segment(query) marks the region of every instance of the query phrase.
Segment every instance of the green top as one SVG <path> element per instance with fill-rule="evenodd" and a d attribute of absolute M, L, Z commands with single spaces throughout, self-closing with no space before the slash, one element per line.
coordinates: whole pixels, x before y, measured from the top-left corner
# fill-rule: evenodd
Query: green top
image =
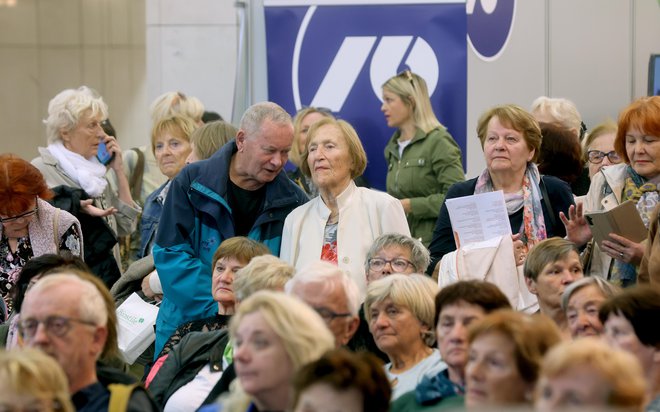
<path fill-rule="evenodd" d="M 419 127 L 415 135 L 404 149 L 400 159 L 398 141 L 401 131 L 396 131 L 385 147 L 385 158 L 388 165 L 388 172 L 386 182 L 386 189 L 389 194 L 399 199 L 411 198 L 411 212 L 407 214 L 408 221 L 413 238 L 421 238 L 422 242 L 427 248 L 431 241 L 434 227 L 447 191 L 452 184 L 465 180 L 460 148 L 445 128 L 435 128 L 426 135 Z"/>

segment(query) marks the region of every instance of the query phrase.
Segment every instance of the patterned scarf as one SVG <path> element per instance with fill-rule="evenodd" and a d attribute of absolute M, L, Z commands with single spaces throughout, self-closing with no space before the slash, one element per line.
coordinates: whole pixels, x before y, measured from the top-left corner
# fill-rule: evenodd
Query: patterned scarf
<path fill-rule="evenodd" d="M 528 250 L 541 241 L 547 238 L 546 226 L 545 225 L 541 200 L 542 198 L 540 188 L 540 175 L 536 164 L 529 162 L 523 178 L 522 191 L 523 224 L 518 232 L 522 234 L 521 239 Z M 474 194 L 484 193 L 494 191 L 491 176 L 486 168 L 477 180 Z M 507 199 L 507 207 L 510 215 L 516 212 L 519 208 L 510 209 L 509 204 L 515 201 L 516 195 Z"/>

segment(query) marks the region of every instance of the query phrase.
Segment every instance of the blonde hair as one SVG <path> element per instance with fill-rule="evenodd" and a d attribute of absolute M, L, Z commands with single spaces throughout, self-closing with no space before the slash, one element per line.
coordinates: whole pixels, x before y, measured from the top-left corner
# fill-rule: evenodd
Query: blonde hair
<path fill-rule="evenodd" d="M 372 319 L 371 308 L 375 303 L 379 303 L 388 298 L 396 305 L 408 308 L 419 322 L 430 329 L 428 335 L 422 338 L 428 346 L 432 346 L 435 341 L 435 304 L 434 300 L 438 290 L 437 283 L 427 276 L 418 274 L 405 275 L 401 274 L 393 274 L 377 280 L 368 285 L 366 297 L 364 303 L 364 311 L 367 322 L 370 323 Z"/>
<path fill-rule="evenodd" d="M 300 167 L 302 159 L 302 154 L 299 149 L 298 144 L 302 127 L 302 122 L 306 116 L 313 113 L 317 113 L 325 117 L 330 118 L 335 118 L 332 114 L 324 110 L 321 110 L 315 107 L 307 107 L 298 111 L 293 119 L 294 133 L 293 145 L 289 154 L 289 160 L 297 166 Z"/>
<path fill-rule="evenodd" d="M 420 76 L 408 70 L 406 70 L 392 77 L 383 84 L 382 88 L 395 94 L 401 99 L 405 106 L 412 110 L 415 126 L 422 130 L 426 134 L 432 130 L 443 126 L 435 115 L 432 108 L 427 86 L 425 80 Z"/>
<path fill-rule="evenodd" d="M 326 118 L 315 123 L 310 127 L 305 151 L 302 156 L 300 167 L 304 175 L 311 176 L 311 171 L 307 161 L 309 155 L 308 150 L 309 146 L 319 129 L 326 126 L 332 126 L 338 129 L 345 141 L 348 147 L 348 152 L 352 162 L 351 173 L 351 180 L 363 174 L 367 164 L 367 156 L 362 144 L 354 128 L 347 122 L 343 120 L 339 120 L 332 118 Z"/>
<path fill-rule="evenodd" d="M 488 124 L 492 118 L 497 116 L 500 123 L 504 126 L 515 130 L 521 133 L 529 149 L 535 151 L 531 162 L 536 162 L 539 156 L 542 140 L 542 133 L 538 121 L 528 112 L 520 106 L 513 104 L 506 104 L 493 107 L 484 112 L 478 120 L 477 129 L 477 135 L 480 140 L 483 149 L 487 136 Z"/>
<path fill-rule="evenodd" d="M 547 354 L 542 364 L 540 377 L 555 378 L 576 369 L 583 370 L 589 368 L 600 375 L 610 386 L 610 391 L 606 404 L 618 410 L 641 411 L 645 398 L 646 384 L 642 368 L 635 356 L 627 352 L 613 348 L 606 343 L 595 338 L 583 338 L 578 340 L 564 342 L 551 349 Z"/>
<path fill-rule="evenodd" d="M 238 305 L 237 310 L 230 323 L 229 329 L 232 340 L 235 338 L 238 327 L 245 316 L 257 312 L 261 314 L 269 326 L 279 338 L 292 364 L 294 373 L 298 371 L 302 366 L 318 359 L 326 352 L 335 347 L 335 339 L 320 316 L 312 309 L 301 301 L 295 298 L 280 292 L 266 291 L 259 291 Z M 232 383 L 229 394 L 221 399 L 223 406 L 223 411 L 245 411 L 250 401 L 250 397 L 242 390 L 239 378 Z"/>
<path fill-rule="evenodd" d="M 196 123 L 201 123 L 201 119 L 204 112 L 204 106 L 200 100 L 195 97 L 187 96 L 181 92 L 173 92 L 175 91 L 162 94 L 153 101 L 150 107 L 150 112 L 153 124 L 156 124 L 161 120 L 174 115 L 179 115 L 193 119 Z"/>
<path fill-rule="evenodd" d="M 294 276 L 295 268 L 284 261 L 272 255 L 266 255 L 253 257 L 248 264 L 236 273 L 233 286 L 235 295 L 238 301 L 243 301 L 258 291 L 265 290 L 282 291 L 286 283 Z"/>
<path fill-rule="evenodd" d="M 530 111 L 535 117 L 537 113 L 542 113 L 552 118 L 552 123 L 563 127 L 572 131 L 578 138 L 582 125 L 582 118 L 575 104 L 570 100 L 563 98 L 552 98 L 545 96 L 540 96 L 532 103 Z"/>
<path fill-rule="evenodd" d="M 22 348 L 9 351 L 0 350 L 0 381 L 3 387 L 2 392 L 31 397 L 53 405 L 53 410 L 57 412 L 71 412 L 75 411 L 70 399 L 69 388 L 66 375 L 56 360 L 39 350 L 30 348 Z M 16 405 L 9 405 L 11 411 Z M 0 403 L 4 403 L 0 394 Z"/>
<path fill-rule="evenodd" d="M 193 146 L 193 150 L 196 156 L 200 160 L 208 159 L 212 155 L 224 145 L 232 139 L 236 137 L 237 129 L 231 124 L 221 120 L 217 120 L 206 124 L 196 129 L 190 136 L 190 141 Z"/>
<path fill-rule="evenodd" d="M 154 124 L 151 133 L 151 145 L 152 153 L 155 153 L 156 143 L 158 137 L 165 133 L 168 133 L 174 136 L 185 140 L 186 142 L 190 142 L 190 136 L 198 127 L 194 120 L 191 118 L 179 115 L 174 115 L 169 117 L 163 118 Z"/>
<path fill-rule="evenodd" d="M 47 143 L 52 144 L 62 140 L 60 134 L 63 129 L 69 131 L 77 126 L 83 116 L 88 113 L 92 117 L 100 117 L 102 121 L 108 117 L 108 108 L 102 97 L 94 90 L 86 86 L 82 86 L 76 89 L 67 89 L 62 91 L 50 100 L 48 107 L 48 116 L 43 122 L 46 126 Z"/>

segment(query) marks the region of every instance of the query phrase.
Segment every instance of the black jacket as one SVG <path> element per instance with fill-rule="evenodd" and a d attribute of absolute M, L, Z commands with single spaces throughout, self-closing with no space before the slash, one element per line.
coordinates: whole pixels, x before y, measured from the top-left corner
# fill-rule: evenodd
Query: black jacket
<path fill-rule="evenodd" d="M 84 260 L 94 274 L 101 278 L 109 289 L 119 278 L 121 273 L 113 254 L 113 247 L 118 242 L 112 230 L 102 217 L 95 217 L 82 212 L 80 208 L 80 201 L 90 198 L 84 190 L 67 186 L 58 186 L 51 189 L 56 194 L 51 203 L 55 206 L 72 214 L 80 221 L 82 231 L 84 250 Z"/>
<path fill-rule="evenodd" d="M 436 265 L 445 254 L 454 251 L 456 247 L 448 211 L 446 205 L 446 199 L 456 198 L 474 194 L 477 178 L 469 180 L 452 185 L 449 189 L 440 211 L 429 248 L 431 255 L 431 262 L 426 272 L 431 275 Z M 546 229 L 547 238 L 557 236 L 562 237 L 566 236 L 565 228 L 559 217 L 560 211 L 567 215 L 569 206 L 574 204 L 574 199 L 569 184 L 555 177 L 544 175 L 541 179 L 547 193 L 552 210 L 548 210 L 545 201 L 541 201 Z M 522 223 L 523 213 L 522 209 L 508 217 L 513 233 L 518 233 Z M 541 190 L 543 196 L 543 186 Z"/>
<path fill-rule="evenodd" d="M 183 386 L 191 381 L 205 365 L 210 364 L 214 371 L 222 372 L 222 360 L 225 347 L 229 339 L 228 331 L 225 329 L 207 332 L 192 332 L 183 337 L 180 343 L 171 350 L 167 358 L 155 376 L 148 388 L 153 397 L 160 406 L 164 407 L 171 395 Z"/>

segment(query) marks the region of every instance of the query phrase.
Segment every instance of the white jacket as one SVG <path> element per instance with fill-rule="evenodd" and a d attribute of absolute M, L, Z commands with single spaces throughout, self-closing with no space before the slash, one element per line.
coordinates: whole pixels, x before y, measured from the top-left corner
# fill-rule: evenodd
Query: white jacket
<path fill-rule="evenodd" d="M 337 198 L 339 213 L 337 234 L 338 266 L 356 281 L 363 300 L 366 293 L 365 257 L 372 243 L 381 234 L 394 232 L 410 236 L 408 224 L 400 201 L 385 193 L 357 186 L 351 181 L 349 185 Z M 318 196 L 309 202 L 293 210 L 286 218 L 283 231 L 280 257 L 298 269 L 320 259 L 323 244 L 324 230 L 331 211 Z"/>

